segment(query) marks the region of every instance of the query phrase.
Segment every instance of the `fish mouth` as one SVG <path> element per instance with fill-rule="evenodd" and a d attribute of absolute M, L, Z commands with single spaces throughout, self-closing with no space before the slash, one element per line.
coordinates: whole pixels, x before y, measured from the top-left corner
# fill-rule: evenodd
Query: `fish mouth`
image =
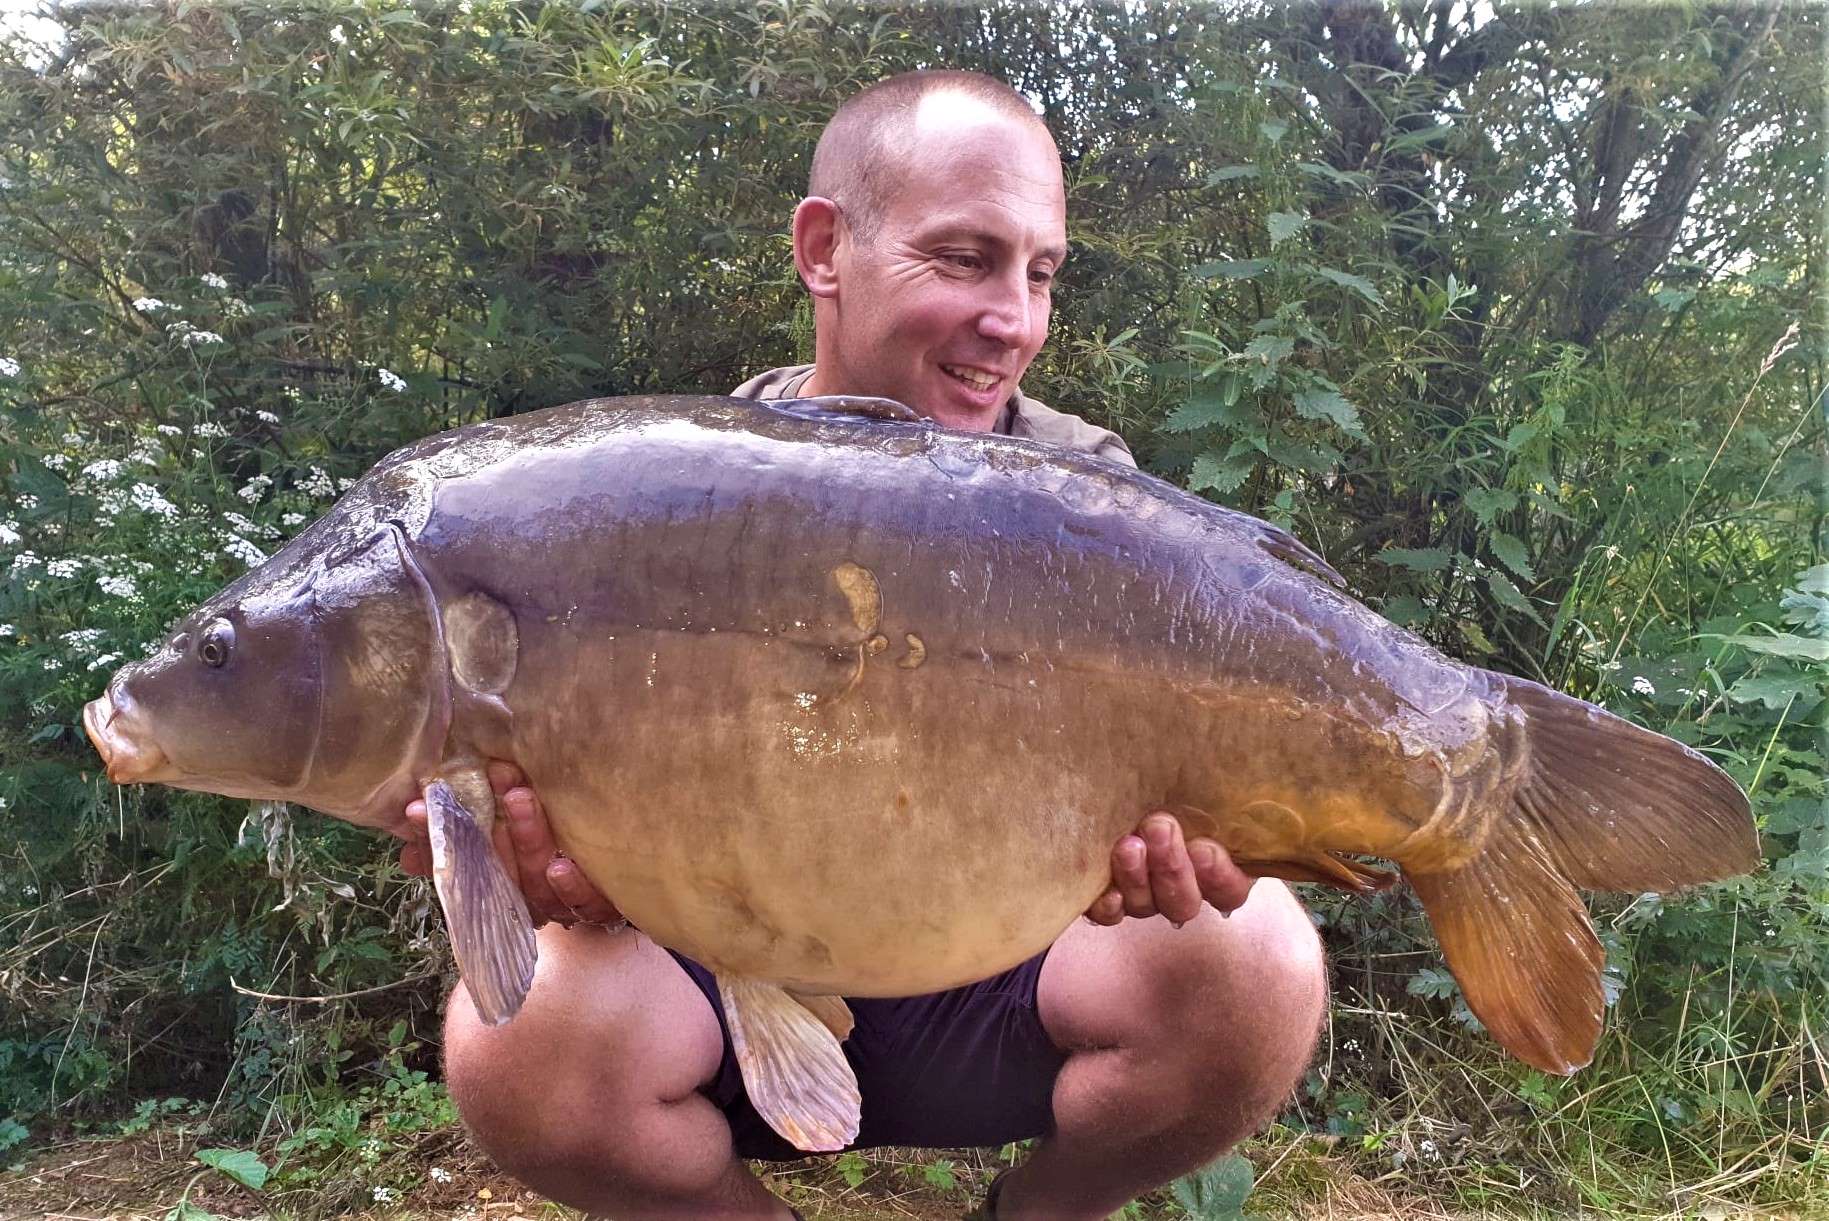
<path fill-rule="evenodd" d="M 83 723 L 86 734 L 102 758 L 110 781 L 116 784 L 142 783 L 160 779 L 170 770 L 170 761 L 157 743 L 134 732 L 132 715 L 124 716 L 111 691 L 85 704 L 83 712 Z"/>

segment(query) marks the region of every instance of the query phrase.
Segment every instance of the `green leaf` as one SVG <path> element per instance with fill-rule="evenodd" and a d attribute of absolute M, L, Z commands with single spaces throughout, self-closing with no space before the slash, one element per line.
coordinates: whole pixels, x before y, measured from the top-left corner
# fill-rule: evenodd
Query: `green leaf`
<path fill-rule="evenodd" d="M 1421 572 L 1443 571 L 1449 567 L 1452 557 L 1448 551 L 1437 548 L 1419 549 L 1385 548 L 1372 557 L 1379 562 Z"/>
<path fill-rule="evenodd" d="M 1206 180 L 1209 185 L 1240 179 L 1255 178 L 1260 175 L 1260 167 L 1253 165 L 1232 165 L 1219 168 L 1208 174 Z"/>
<path fill-rule="evenodd" d="M 1489 571 L 1486 575 L 1486 581 L 1496 600 L 1508 608 L 1525 614 L 1541 626 L 1547 626 L 1536 609 L 1529 601 L 1504 574 L 1496 571 Z"/>
<path fill-rule="evenodd" d="M 1357 409 L 1332 385 L 1299 389 L 1294 396 L 1295 407 L 1304 418 L 1329 420 L 1344 431 L 1354 435 L 1363 435 Z"/>
<path fill-rule="evenodd" d="M 1449 999 L 1459 994 L 1458 984 L 1449 972 L 1441 968 L 1423 967 L 1407 981 L 1406 990 L 1410 995 L 1433 999 Z"/>
<path fill-rule="evenodd" d="M 1272 260 L 1259 258 L 1255 259 L 1208 262 L 1200 265 L 1193 270 L 1192 274 L 1201 278 L 1251 279 L 1261 274 L 1272 266 Z"/>
<path fill-rule="evenodd" d="M 1518 495 L 1510 490 L 1477 488 L 1469 491 L 1463 497 L 1463 502 L 1482 525 L 1490 526 L 1493 518 L 1498 512 L 1509 512 L 1517 507 Z"/>
<path fill-rule="evenodd" d="M 1272 144 L 1278 144 L 1290 129 L 1289 121 L 1278 119 L 1266 119 L 1260 122 L 1259 129 L 1262 136 Z"/>
<path fill-rule="evenodd" d="M 1387 152 L 1398 152 L 1433 144 L 1440 146 L 1448 135 L 1454 133 L 1455 129 L 1451 124 L 1437 124 L 1429 127 L 1403 133 L 1386 142 L 1384 147 Z"/>
<path fill-rule="evenodd" d="M 1279 245 L 1298 233 L 1308 224 L 1309 218 L 1305 213 L 1273 212 L 1266 219 L 1272 247 Z"/>
<path fill-rule="evenodd" d="M 1727 697 L 1736 703 L 1760 703 L 1770 711 L 1778 712 L 1795 705 L 1800 711 L 1809 709 L 1823 695 L 1824 681 L 1823 676 L 1794 672 L 1774 672 L 1743 676 L 1726 691 Z"/>
<path fill-rule="evenodd" d="M 1799 574 L 1793 587 L 1799 593 L 1829 595 L 1829 563 L 1815 565 Z"/>
<path fill-rule="evenodd" d="M 1357 293 L 1371 304 L 1382 306 L 1384 301 L 1374 284 L 1363 277 L 1329 267 L 1314 267 L 1311 272 L 1316 276 L 1349 289 Z"/>
<path fill-rule="evenodd" d="M 1250 1161 L 1237 1154 L 1226 1154 L 1204 1167 L 1175 1181 L 1172 1190 L 1176 1200 L 1196 1221 L 1236 1221 L 1243 1216 L 1242 1209 L 1254 1185 L 1255 1173 Z"/>
<path fill-rule="evenodd" d="M 198 1149 L 194 1155 L 197 1160 L 216 1169 L 238 1183 L 257 1191 L 263 1187 L 270 1173 L 266 1164 L 252 1151 L 223 1148 Z"/>
<path fill-rule="evenodd" d="M 1223 375 L 1212 382 L 1196 387 L 1185 402 L 1172 413 L 1162 425 L 1167 432 L 1184 432 L 1218 424 L 1236 424 L 1246 422 L 1251 418 L 1252 412 L 1234 410 L 1240 396 L 1241 379 L 1232 375 Z"/>
<path fill-rule="evenodd" d="M 868 1174 L 868 1164 L 862 1156 L 855 1151 L 847 1151 L 836 1160 L 835 1168 L 849 1187 L 854 1189 L 860 1186 Z"/>
<path fill-rule="evenodd" d="M 1231 492 L 1241 485 L 1249 475 L 1254 464 L 1251 459 L 1236 459 L 1222 460 L 1209 453 L 1200 455 L 1194 461 L 1188 484 L 1191 491 L 1212 490 L 1222 493 Z"/>
<path fill-rule="evenodd" d="M 1260 335 L 1251 340 L 1244 350 L 1243 356 L 1250 360 L 1258 361 L 1269 368 L 1273 369 L 1294 352 L 1295 340 L 1284 336 Z"/>
<path fill-rule="evenodd" d="M 1343 171 L 1327 164 L 1311 162 L 1298 162 L 1297 169 L 1313 177 L 1323 178 L 1338 184 L 1362 189 L 1369 184 L 1370 176 L 1362 171 Z"/>
<path fill-rule="evenodd" d="M 1535 581 L 1536 577 L 1529 561 L 1528 549 L 1522 541 L 1507 533 L 1494 530 L 1488 541 L 1491 552 L 1513 572 L 1526 581 Z"/>
<path fill-rule="evenodd" d="M 943 1158 L 927 1165 L 923 1169 L 923 1178 L 930 1185 L 942 1191 L 953 1191 L 958 1186 L 952 1160 Z"/>
<path fill-rule="evenodd" d="M 1829 640 L 1811 638 L 1785 633 L 1766 635 L 1741 634 L 1725 635 L 1704 633 L 1704 638 L 1718 639 L 1755 653 L 1803 659 L 1819 662 L 1829 661 Z"/>
<path fill-rule="evenodd" d="M 0 1152 L 10 1149 L 24 1142 L 30 1135 L 29 1129 L 10 1117 L 0 1118 Z"/>

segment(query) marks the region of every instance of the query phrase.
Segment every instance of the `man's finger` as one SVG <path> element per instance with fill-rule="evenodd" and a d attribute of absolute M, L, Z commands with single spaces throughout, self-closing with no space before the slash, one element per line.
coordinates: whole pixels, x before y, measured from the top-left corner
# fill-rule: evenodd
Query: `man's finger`
<path fill-rule="evenodd" d="M 501 796 L 498 828 L 505 824 L 512 857 L 528 908 L 537 925 L 554 920 L 568 925 L 574 919 L 571 910 L 554 891 L 546 875 L 546 868 L 556 852 L 548 825 L 542 816 L 532 791 L 524 786 L 507 789 Z"/>
<path fill-rule="evenodd" d="M 587 923 L 612 925 L 622 923 L 622 914 L 600 894 L 574 862 L 567 858 L 557 857 L 550 862 L 546 870 L 547 880 L 557 895 L 579 919 Z"/>
<path fill-rule="evenodd" d="M 1084 914 L 1086 919 L 1098 925 L 1111 926 L 1121 923 L 1124 918 L 1124 902 L 1122 894 L 1115 888 L 1109 889 L 1092 904 Z"/>
<path fill-rule="evenodd" d="M 491 787 L 498 799 L 514 788 L 525 786 L 527 782 L 525 775 L 517 765 L 506 760 L 492 759 L 487 764 L 486 770 Z"/>
<path fill-rule="evenodd" d="M 1113 883 L 1122 895 L 1123 912 L 1130 917 L 1146 918 L 1156 914 L 1149 878 L 1146 847 L 1143 840 L 1135 835 L 1127 835 L 1113 848 L 1112 859 Z"/>
<path fill-rule="evenodd" d="M 1245 904 L 1255 879 L 1238 868 L 1221 845 L 1210 839 L 1196 839 L 1188 843 L 1188 854 L 1191 859 L 1202 897 L 1223 914 L 1228 914 Z"/>
<path fill-rule="evenodd" d="M 432 873 L 432 861 L 429 841 L 422 839 L 414 839 L 404 842 L 400 854 L 399 861 L 402 872 L 409 876 L 422 877 L 430 877 Z"/>
<path fill-rule="evenodd" d="M 409 876 L 430 877 L 432 870 L 432 861 L 427 824 L 426 804 L 422 799 L 416 799 L 405 807 L 404 815 L 406 826 L 402 836 L 404 841 L 399 858 L 402 871 Z"/>
<path fill-rule="evenodd" d="M 1142 830 L 1147 849 L 1147 860 L 1150 889 L 1154 905 L 1161 914 L 1177 925 L 1185 924 L 1199 913 L 1202 902 L 1201 893 L 1178 820 L 1171 815 L 1158 812 L 1146 818 Z"/>

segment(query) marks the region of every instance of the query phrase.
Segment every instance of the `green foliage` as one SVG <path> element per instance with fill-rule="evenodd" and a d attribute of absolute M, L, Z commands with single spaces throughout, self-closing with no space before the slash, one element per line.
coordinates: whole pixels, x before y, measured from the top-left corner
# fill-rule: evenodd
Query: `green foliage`
<path fill-rule="evenodd" d="M 1039 100 L 1067 163 L 1072 240 L 1049 346 L 1026 382 L 1040 398 L 1119 429 L 1156 474 L 1296 529 L 1376 608 L 1459 658 L 1546 681 L 1695 746 L 1751 792 L 1769 868 L 1694 894 L 1595 899 L 1609 954 L 1610 1018 L 1598 1065 L 1572 1087 L 1505 1062 L 1480 1035 L 1410 898 L 1306 895 L 1326 934 L 1342 1008 L 1291 1124 L 1364 1143 L 1357 1155 L 1481 1207 L 1474 1184 L 1562 1166 L 1585 1185 L 1562 1202 L 1667 1205 L 1659 1191 L 1788 1148 L 1784 1172 L 1745 1180 L 1747 1199 L 1823 1181 L 1820 1033 L 1829 1023 L 1829 808 L 1823 788 L 1829 569 L 1823 562 L 1820 153 L 1812 123 L 1820 103 L 1821 12 L 1789 6 L 1771 37 L 1752 8 L 1353 5 L 1320 23 L 1309 6 L 1017 5 L 889 10 L 783 0 L 754 7 L 576 4 L 367 7 L 227 2 L 156 9 L 72 6 L 58 54 L 0 48 L 0 954 L 0 1147 L 110 1115 L 143 1125 L 219 1097 L 224 1134 L 281 1133 L 275 1181 L 320 1189 L 390 1187 L 379 1152 L 453 1119 L 424 1047 L 450 967 L 426 884 L 398 873 L 391 846 L 339 825 L 171 790 L 112 790 L 82 739 L 79 712 L 112 667 L 158 640 L 173 617 L 274 550 L 391 447 L 445 427 L 594 394 L 726 390 L 753 371 L 810 357 L 808 320 L 785 231 L 820 123 L 861 82 L 934 61 L 997 71 Z M 1487 1148 L 1440 1116 L 1506 1137 Z M 344 997 L 310 1006 L 253 995 Z"/>
<path fill-rule="evenodd" d="M 1174 1198 L 1194 1221 L 1238 1221 L 1248 1215 L 1242 1211 L 1254 1183 L 1254 1170 L 1249 1160 L 1237 1154 L 1227 1154 L 1197 1171 L 1176 1181 L 1171 1189 Z"/>

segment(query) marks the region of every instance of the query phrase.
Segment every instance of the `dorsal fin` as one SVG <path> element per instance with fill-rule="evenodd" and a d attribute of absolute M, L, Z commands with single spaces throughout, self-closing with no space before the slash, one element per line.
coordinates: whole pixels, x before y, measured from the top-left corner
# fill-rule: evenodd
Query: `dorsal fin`
<path fill-rule="evenodd" d="M 814 419 L 821 419 L 836 416 L 854 416 L 901 422 L 918 422 L 923 418 L 911 408 L 898 401 L 877 397 L 841 395 L 829 395 L 767 401 L 766 406 L 786 413 Z"/>

